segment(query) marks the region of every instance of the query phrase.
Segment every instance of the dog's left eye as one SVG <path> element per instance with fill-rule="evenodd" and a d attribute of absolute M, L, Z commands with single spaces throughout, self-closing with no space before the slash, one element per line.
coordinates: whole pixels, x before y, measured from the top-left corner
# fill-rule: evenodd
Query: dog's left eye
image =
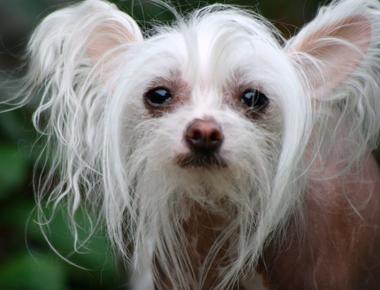
<path fill-rule="evenodd" d="M 242 94 L 240 98 L 241 103 L 250 108 L 250 109 L 254 109 L 255 111 L 264 109 L 269 104 L 269 100 L 267 96 L 263 93 L 258 90 L 250 89 L 246 89 Z"/>
<path fill-rule="evenodd" d="M 148 91 L 144 96 L 145 99 L 148 104 L 154 107 L 158 107 L 163 106 L 168 104 L 172 98 L 171 92 L 167 88 L 163 87 L 158 87 Z"/>

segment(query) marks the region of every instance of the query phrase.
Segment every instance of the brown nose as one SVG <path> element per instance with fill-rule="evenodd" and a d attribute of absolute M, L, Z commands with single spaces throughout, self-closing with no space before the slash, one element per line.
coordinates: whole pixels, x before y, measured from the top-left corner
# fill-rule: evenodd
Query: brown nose
<path fill-rule="evenodd" d="M 224 137 L 221 128 L 214 119 L 195 119 L 187 128 L 185 132 L 185 140 L 190 149 L 196 153 L 205 154 L 212 154 L 216 152 L 220 147 L 223 141 Z"/>

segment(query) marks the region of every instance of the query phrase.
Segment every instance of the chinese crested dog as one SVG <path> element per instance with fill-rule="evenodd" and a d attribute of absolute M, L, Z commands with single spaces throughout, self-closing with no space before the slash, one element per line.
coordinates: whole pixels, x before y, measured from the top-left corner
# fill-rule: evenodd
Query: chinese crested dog
<path fill-rule="evenodd" d="M 45 192 L 54 184 L 47 197 L 40 196 L 40 200 L 54 205 L 67 204 L 70 220 L 82 205 L 94 210 L 94 219 L 101 219 L 115 249 L 130 262 L 135 272 L 134 289 L 193 289 L 370 290 L 380 289 L 380 172 L 371 151 L 376 148 L 380 124 L 380 4 L 377 0 L 337 0 L 320 10 L 317 17 L 290 39 L 285 39 L 268 21 L 253 13 L 225 5 L 208 6 L 187 16 L 176 15 L 176 23 L 156 27 L 143 33 L 133 18 L 106 1 L 88 0 L 50 14 L 38 27 L 28 45 L 29 64 L 23 89 L 7 103 L 22 106 L 38 92 L 40 99 L 34 115 L 35 126 L 46 135 L 54 153 L 51 167 L 40 192 Z"/>

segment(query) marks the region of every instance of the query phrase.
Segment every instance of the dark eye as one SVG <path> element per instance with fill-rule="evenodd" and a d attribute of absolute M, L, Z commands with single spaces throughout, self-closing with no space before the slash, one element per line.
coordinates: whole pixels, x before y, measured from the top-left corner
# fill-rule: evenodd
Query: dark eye
<path fill-rule="evenodd" d="M 170 92 L 167 88 L 163 87 L 158 87 L 148 91 L 144 96 L 145 99 L 148 104 L 154 107 L 158 107 L 167 105 L 169 101 L 173 98 Z"/>
<path fill-rule="evenodd" d="M 266 108 L 269 103 L 269 100 L 266 95 L 261 92 L 258 90 L 251 89 L 247 89 L 247 90 L 243 92 L 240 98 L 241 103 L 253 110 L 258 111 L 263 109 Z"/>

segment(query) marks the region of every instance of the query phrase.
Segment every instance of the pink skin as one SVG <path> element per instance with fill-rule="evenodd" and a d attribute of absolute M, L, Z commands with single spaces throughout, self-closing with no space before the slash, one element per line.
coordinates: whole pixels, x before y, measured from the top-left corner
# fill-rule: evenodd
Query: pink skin
<path fill-rule="evenodd" d="M 305 219 L 303 235 L 296 234 L 296 219 L 292 220 L 288 229 L 285 243 L 280 249 L 272 243 L 268 248 L 259 270 L 263 275 L 266 289 L 275 290 L 311 290 L 315 289 L 332 290 L 374 290 L 379 289 L 380 281 L 380 212 L 380 170 L 373 156 L 369 153 L 362 159 L 360 175 L 352 170 L 344 176 L 325 181 L 311 182 L 305 198 L 303 215 Z M 323 175 L 330 176 L 337 172 L 336 166 L 329 166 Z"/>
<path fill-rule="evenodd" d="M 312 165 L 308 170 L 310 178 L 305 193 L 301 215 L 296 215 L 290 219 L 282 244 L 277 236 L 267 247 L 257 269 L 263 281 L 247 281 L 235 288 L 250 290 L 312 290 L 316 289 L 329 290 L 377 290 L 380 284 L 380 209 L 380 169 L 373 155 L 368 152 L 362 157 L 360 162 L 356 163 L 347 170 L 347 165 L 344 161 L 344 153 L 348 152 L 343 137 L 334 140 L 335 148 L 323 162 L 322 157 L 313 160 Z M 195 207 L 193 211 L 193 218 L 184 225 L 191 245 L 188 249 L 192 254 L 195 269 L 200 266 L 212 243 L 212 238 L 219 233 L 217 229 L 225 221 L 217 216 Z M 219 265 L 224 262 L 222 253 L 215 260 L 204 285 L 212 285 Z M 345 129 L 341 129 L 341 136 L 344 136 Z M 164 280 L 165 275 L 161 274 Z"/>
<path fill-rule="evenodd" d="M 305 197 L 303 215 L 304 223 L 300 223 L 296 217 L 290 220 L 283 243 L 279 246 L 278 239 L 269 244 L 257 268 L 258 276 L 252 281 L 245 281 L 235 289 L 252 290 L 357 290 L 377 290 L 380 284 L 380 214 L 380 170 L 372 154 L 368 153 L 362 160 L 360 174 L 353 169 L 345 175 L 327 180 L 322 178 L 327 178 L 339 173 L 335 165 L 328 166 L 320 180 L 310 182 Z M 194 217 L 185 226 L 189 240 L 193 241 L 197 236 L 196 243 L 192 242 L 188 250 L 192 253 L 193 261 L 195 268 L 199 267 L 211 244 L 213 236 L 219 232 L 212 229 L 224 222 L 219 217 L 209 214 L 200 209 L 194 208 Z M 223 263 L 223 254 L 217 257 L 206 280 L 205 285 L 212 285 L 217 271 L 217 265 Z M 165 275 L 161 273 L 161 281 L 165 281 Z M 173 289 L 166 285 L 167 289 Z"/>

